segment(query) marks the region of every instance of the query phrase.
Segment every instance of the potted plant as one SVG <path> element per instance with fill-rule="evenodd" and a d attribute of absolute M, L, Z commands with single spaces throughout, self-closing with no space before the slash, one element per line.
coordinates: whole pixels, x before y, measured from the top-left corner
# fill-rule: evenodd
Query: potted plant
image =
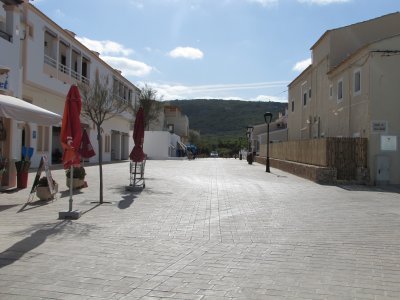
<path fill-rule="evenodd" d="M 58 185 L 54 179 L 53 181 L 53 185 L 54 189 L 53 190 L 53 194 L 50 190 L 48 183 L 48 179 L 47 177 L 43 177 L 39 179 L 36 189 L 36 193 L 37 197 L 41 200 L 50 200 L 54 199 L 54 195 L 58 192 Z"/>
<path fill-rule="evenodd" d="M 73 173 L 72 188 L 75 189 L 79 189 L 85 186 L 85 181 L 84 181 L 86 174 L 84 167 L 80 166 L 81 167 L 73 167 Z M 70 187 L 70 174 L 71 170 L 67 168 L 66 173 L 66 183 L 67 187 Z"/>

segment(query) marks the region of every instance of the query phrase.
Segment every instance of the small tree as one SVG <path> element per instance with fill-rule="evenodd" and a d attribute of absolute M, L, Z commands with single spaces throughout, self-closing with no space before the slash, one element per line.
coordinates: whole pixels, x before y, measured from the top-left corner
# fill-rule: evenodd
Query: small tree
<path fill-rule="evenodd" d="M 189 129 L 189 141 L 190 143 L 198 146 L 201 140 L 200 134 L 201 133 L 197 131 L 192 129 Z"/>
<path fill-rule="evenodd" d="M 145 128 L 149 129 L 150 123 L 157 120 L 159 116 L 159 115 L 163 108 L 163 104 L 158 99 L 157 95 L 157 91 L 152 88 L 146 84 L 145 85 L 141 90 L 140 94 L 139 95 L 139 106 L 136 107 L 136 111 L 138 110 L 140 106 L 142 106 L 144 111 L 144 116 Z"/>
<path fill-rule="evenodd" d="M 90 120 L 94 123 L 97 130 L 98 149 L 99 157 L 100 188 L 100 198 L 99 203 L 103 204 L 103 179 L 102 164 L 103 160 L 102 151 L 102 137 L 101 132 L 103 122 L 119 115 L 123 112 L 132 112 L 132 103 L 116 97 L 110 87 L 108 75 L 100 78 L 96 77 L 96 79 L 88 84 L 83 83 L 79 83 L 78 86 L 80 90 L 82 99 L 82 114 L 85 118 Z"/>

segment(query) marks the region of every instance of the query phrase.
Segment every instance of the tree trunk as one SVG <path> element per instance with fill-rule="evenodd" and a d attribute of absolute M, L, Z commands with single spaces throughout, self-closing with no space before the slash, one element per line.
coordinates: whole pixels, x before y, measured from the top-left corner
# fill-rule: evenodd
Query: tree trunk
<path fill-rule="evenodd" d="M 97 124 L 97 138 L 98 142 L 99 160 L 99 171 L 100 177 L 99 175 L 100 183 L 100 191 L 99 203 L 102 204 L 103 204 L 103 178 L 102 165 L 103 161 L 102 152 L 102 143 L 101 128 L 100 124 Z"/>

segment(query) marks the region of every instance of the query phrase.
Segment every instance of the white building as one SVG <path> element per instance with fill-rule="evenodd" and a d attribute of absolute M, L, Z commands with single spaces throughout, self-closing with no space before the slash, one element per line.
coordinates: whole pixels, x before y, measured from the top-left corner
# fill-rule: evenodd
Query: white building
<path fill-rule="evenodd" d="M 20 1 L 0 0 L 0 32 L 0 93 L 18 98 L 58 114 L 62 116 L 66 96 L 71 85 L 80 82 L 89 82 L 98 76 L 108 76 L 115 97 L 120 100 L 135 103 L 139 90 L 136 86 L 123 77 L 120 71 L 114 69 L 102 60 L 97 53 L 87 48 L 75 38 L 75 34 L 60 27 L 27 1 Z M 48 126 L 32 123 L 29 119 L 21 121 L 3 117 L 3 122 L 7 130 L 7 140 L 1 142 L 1 155 L 10 161 L 9 167 L 11 174 L 13 166 L 12 160 L 20 160 L 22 146 L 34 148 L 31 167 L 38 167 L 41 155 L 47 155 L 50 162 L 57 163 L 54 153 L 58 150 L 62 151 L 59 135 L 60 135 L 61 123 L 54 126 Z M 103 149 L 103 161 L 128 159 L 132 143 L 129 134 L 133 118 L 130 114 L 119 116 L 105 122 L 102 127 Z M 92 144 L 97 153 L 97 134 L 91 121 L 81 118 L 81 127 L 87 130 Z M 98 154 L 89 161 L 98 162 Z M 12 178 L 10 182 L 5 183 L 7 187 L 13 185 Z M 7 85 L 4 84 L 7 79 Z"/>

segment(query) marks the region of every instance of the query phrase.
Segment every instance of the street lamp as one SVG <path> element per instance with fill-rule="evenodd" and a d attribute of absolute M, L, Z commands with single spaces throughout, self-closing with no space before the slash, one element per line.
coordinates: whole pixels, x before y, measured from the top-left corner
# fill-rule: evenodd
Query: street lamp
<path fill-rule="evenodd" d="M 272 119 L 272 113 L 268 112 L 267 111 L 264 115 L 264 119 L 266 124 L 267 124 L 267 146 L 266 163 L 266 172 L 270 173 L 270 169 L 269 152 L 269 124 L 271 123 Z"/>
<path fill-rule="evenodd" d="M 242 137 L 239 137 L 239 159 L 242 160 Z"/>
<path fill-rule="evenodd" d="M 253 155 L 251 147 L 251 142 L 252 132 L 254 128 L 253 126 L 247 126 L 247 130 L 246 134 L 248 139 L 248 149 L 247 160 L 249 164 L 252 164 L 253 160 Z"/>

